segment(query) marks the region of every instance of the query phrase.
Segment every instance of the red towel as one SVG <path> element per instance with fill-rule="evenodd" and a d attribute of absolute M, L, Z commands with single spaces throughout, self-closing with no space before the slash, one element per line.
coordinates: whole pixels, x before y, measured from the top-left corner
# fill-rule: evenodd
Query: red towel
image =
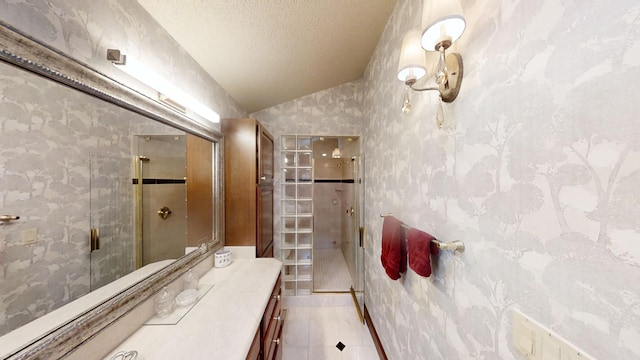
<path fill-rule="evenodd" d="M 406 248 L 404 233 L 401 222 L 392 216 L 386 216 L 384 220 L 382 232 L 382 253 L 381 258 L 382 264 L 387 274 L 391 279 L 396 280 L 400 277 L 400 272 L 406 272 L 407 265 Z"/>
<path fill-rule="evenodd" d="M 432 241 L 436 238 L 429 234 L 411 227 L 408 231 L 408 242 L 409 264 L 410 268 L 423 277 L 429 277 L 431 274 L 431 270 L 430 255 L 438 255 L 438 246 Z"/>

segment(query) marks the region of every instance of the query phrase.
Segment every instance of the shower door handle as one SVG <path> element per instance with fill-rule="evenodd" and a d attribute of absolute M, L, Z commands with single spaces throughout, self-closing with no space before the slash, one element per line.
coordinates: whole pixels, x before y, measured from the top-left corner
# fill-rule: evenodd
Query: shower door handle
<path fill-rule="evenodd" d="M 91 252 L 95 251 L 100 249 L 100 242 L 99 229 L 97 228 L 91 228 L 90 231 L 90 242 Z"/>
<path fill-rule="evenodd" d="M 164 206 L 164 207 L 157 211 L 158 216 L 159 216 L 164 220 L 166 220 L 172 213 L 172 212 L 168 207 Z"/>

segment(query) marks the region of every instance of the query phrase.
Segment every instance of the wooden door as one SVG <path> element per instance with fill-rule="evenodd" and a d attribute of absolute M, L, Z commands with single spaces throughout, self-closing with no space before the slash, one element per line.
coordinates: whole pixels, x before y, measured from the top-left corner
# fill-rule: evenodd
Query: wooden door
<path fill-rule="evenodd" d="M 272 257 L 266 253 L 273 241 L 273 186 L 262 186 L 257 188 L 258 206 L 257 218 L 258 226 L 258 233 L 256 247 L 257 247 L 256 252 L 258 257 Z"/>
<path fill-rule="evenodd" d="M 186 145 L 187 151 L 187 172 L 187 246 L 197 246 L 202 243 L 211 241 L 213 236 L 213 155 L 213 144 L 209 141 L 194 135 L 187 133 Z"/>
<path fill-rule="evenodd" d="M 274 143 L 273 138 L 268 131 L 259 124 L 258 129 L 259 134 L 258 138 L 259 164 L 259 175 L 258 182 L 259 184 L 268 183 L 273 183 L 274 173 Z"/>

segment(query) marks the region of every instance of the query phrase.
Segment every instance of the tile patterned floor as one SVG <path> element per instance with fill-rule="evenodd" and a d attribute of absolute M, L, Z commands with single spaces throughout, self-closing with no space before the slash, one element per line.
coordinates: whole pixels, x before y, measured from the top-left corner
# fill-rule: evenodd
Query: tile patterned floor
<path fill-rule="evenodd" d="M 351 284 L 351 276 L 344 257 L 340 249 L 314 249 L 314 291 L 349 291 Z"/>
<path fill-rule="evenodd" d="M 379 358 L 367 327 L 360 322 L 355 308 L 352 304 L 348 306 L 342 306 L 288 307 L 286 320 L 283 331 L 283 360 L 378 360 Z M 335 346 L 340 342 L 346 346 L 342 351 Z"/>

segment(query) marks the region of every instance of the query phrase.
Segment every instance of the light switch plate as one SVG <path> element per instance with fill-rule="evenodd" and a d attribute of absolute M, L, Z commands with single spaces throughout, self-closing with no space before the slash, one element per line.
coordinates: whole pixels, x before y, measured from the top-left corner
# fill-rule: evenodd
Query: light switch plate
<path fill-rule="evenodd" d="M 35 243 L 37 240 L 37 231 L 36 227 L 31 229 L 23 230 L 21 236 L 22 234 L 22 243 L 23 245 L 27 245 Z"/>
<path fill-rule="evenodd" d="M 513 345 L 520 353 L 524 355 L 523 359 L 538 360 L 594 360 L 594 359 L 558 335 L 522 313 L 518 310 L 513 310 Z"/>

